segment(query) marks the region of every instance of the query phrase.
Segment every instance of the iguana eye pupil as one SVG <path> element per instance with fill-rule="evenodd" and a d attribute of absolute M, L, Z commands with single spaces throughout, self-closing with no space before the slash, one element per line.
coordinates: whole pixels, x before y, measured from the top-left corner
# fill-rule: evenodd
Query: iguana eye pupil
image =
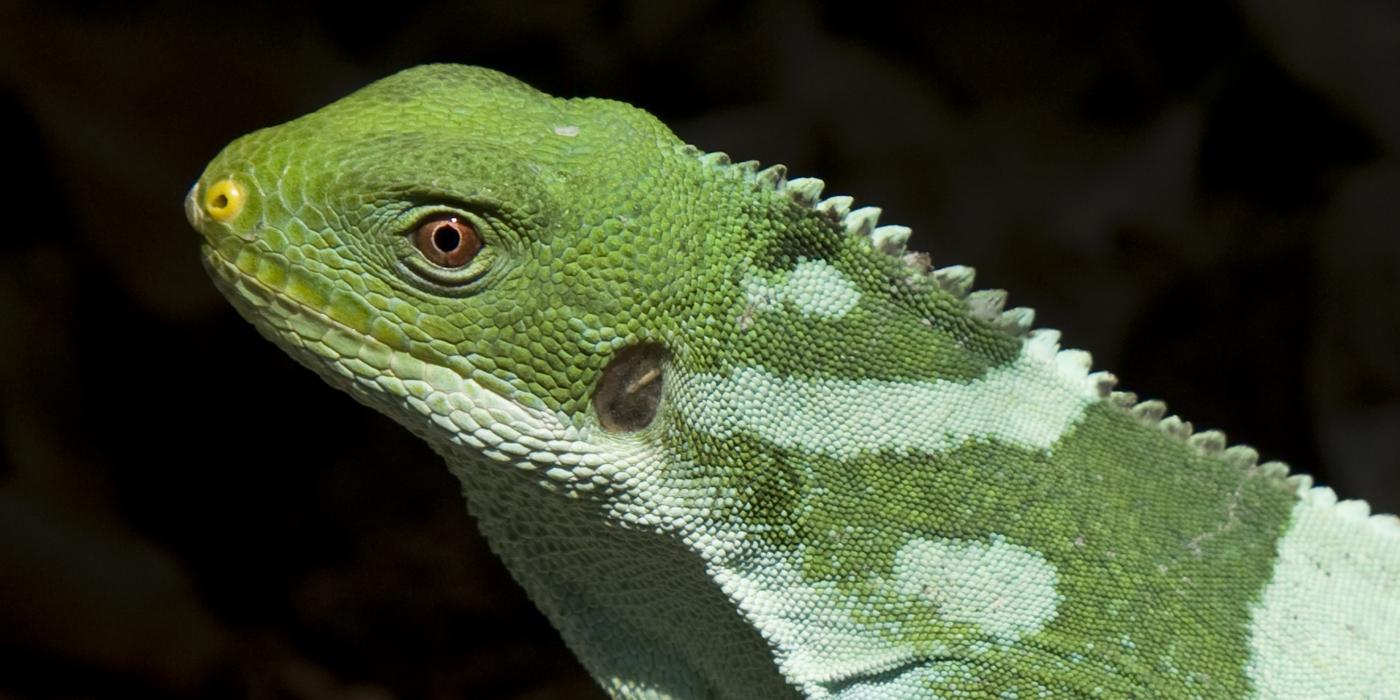
<path fill-rule="evenodd" d="M 414 235 L 414 246 L 431 262 L 442 267 L 458 268 L 470 263 L 482 247 L 481 238 L 470 224 L 454 216 L 443 218 L 435 218 L 420 225 Z"/>
<path fill-rule="evenodd" d="M 451 251 L 456 249 L 461 243 L 461 237 L 452 227 L 445 225 L 436 228 L 433 233 L 433 242 L 436 248 L 441 251 Z"/>

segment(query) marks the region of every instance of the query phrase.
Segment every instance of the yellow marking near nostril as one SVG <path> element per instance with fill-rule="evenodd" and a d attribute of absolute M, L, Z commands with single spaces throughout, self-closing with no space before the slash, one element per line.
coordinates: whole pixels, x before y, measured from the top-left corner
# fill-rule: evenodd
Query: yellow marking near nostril
<path fill-rule="evenodd" d="M 205 196 L 204 207 L 209 216 L 217 221 L 228 221 L 237 215 L 243 207 L 245 196 L 240 186 L 231 179 L 225 179 L 217 182 L 211 186 Z"/>

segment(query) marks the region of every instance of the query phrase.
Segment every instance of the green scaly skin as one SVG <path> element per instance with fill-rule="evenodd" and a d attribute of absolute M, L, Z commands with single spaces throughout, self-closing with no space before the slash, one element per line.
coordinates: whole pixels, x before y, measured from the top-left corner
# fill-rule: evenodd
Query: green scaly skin
<path fill-rule="evenodd" d="M 237 139 L 211 163 L 186 202 L 214 281 L 244 317 L 301 363 L 426 439 L 447 460 L 488 540 L 602 686 L 616 698 L 1397 697 L 1400 677 L 1400 525 L 1254 456 L 1122 392 L 1079 351 L 1060 351 L 1054 331 L 1031 331 L 1029 310 L 1003 311 L 1000 292 L 970 292 L 970 269 L 927 270 L 927 257 L 903 254 L 907 228 L 875 225 L 878 210 L 850 208 L 849 198 L 817 199 L 822 184 L 687 147 L 649 114 L 615 101 L 554 99 L 495 71 L 428 65 L 387 78 L 309 116 Z M 593 397 L 631 350 L 659 374 L 660 403 L 641 401 L 641 421 L 620 427 Z M 411 238 L 421 222 L 446 213 L 472 223 L 485 247 L 461 270 L 428 263 Z M 242 190 L 233 216 L 213 217 L 208 193 L 222 181 Z"/>

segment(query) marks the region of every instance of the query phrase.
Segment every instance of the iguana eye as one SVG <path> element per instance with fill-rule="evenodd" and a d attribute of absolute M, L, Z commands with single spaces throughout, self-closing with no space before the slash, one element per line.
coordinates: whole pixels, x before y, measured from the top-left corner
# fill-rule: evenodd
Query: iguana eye
<path fill-rule="evenodd" d="M 422 223 L 413 234 L 413 243 L 420 253 L 432 263 L 445 268 L 460 268 L 471 262 L 482 248 L 482 241 L 478 233 L 470 224 L 455 216 L 434 217 Z"/>

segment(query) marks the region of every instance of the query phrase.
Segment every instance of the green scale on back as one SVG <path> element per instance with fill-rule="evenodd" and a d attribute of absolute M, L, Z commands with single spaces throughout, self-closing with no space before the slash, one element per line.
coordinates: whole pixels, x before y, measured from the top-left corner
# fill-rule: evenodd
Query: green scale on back
<path fill-rule="evenodd" d="M 686 146 L 650 115 L 616 101 L 554 99 L 495 71 L 457 66 L 424 66 L 387 78 L 309 116 L 241 138 L 223 150 L 190 192 L 186 213 L 205 238 L 205 266 L 239 312 L 300 362 L 426 439 L 447 460 L 488 540 L 601 685 L 617 698 L 1009 698 L 1074 697 L 1287 698 L 1400 696 L 1400 524 L 1271 463 L 1257 464 L 1254 451 L 1164 414 L 1164 405 L 1124 393 L 1080 351 L 1060 349 L 1055 331 L 1032 329 L 1029 309 L 1003 309 L 1005 293 L 973 290 L 969 267 L 930 269 L 927 256 L 904 251 L 908 228 L 877 225 L 879 209 L 853 208 L 850 197 L 819 199 L 822 183 Z"/>

